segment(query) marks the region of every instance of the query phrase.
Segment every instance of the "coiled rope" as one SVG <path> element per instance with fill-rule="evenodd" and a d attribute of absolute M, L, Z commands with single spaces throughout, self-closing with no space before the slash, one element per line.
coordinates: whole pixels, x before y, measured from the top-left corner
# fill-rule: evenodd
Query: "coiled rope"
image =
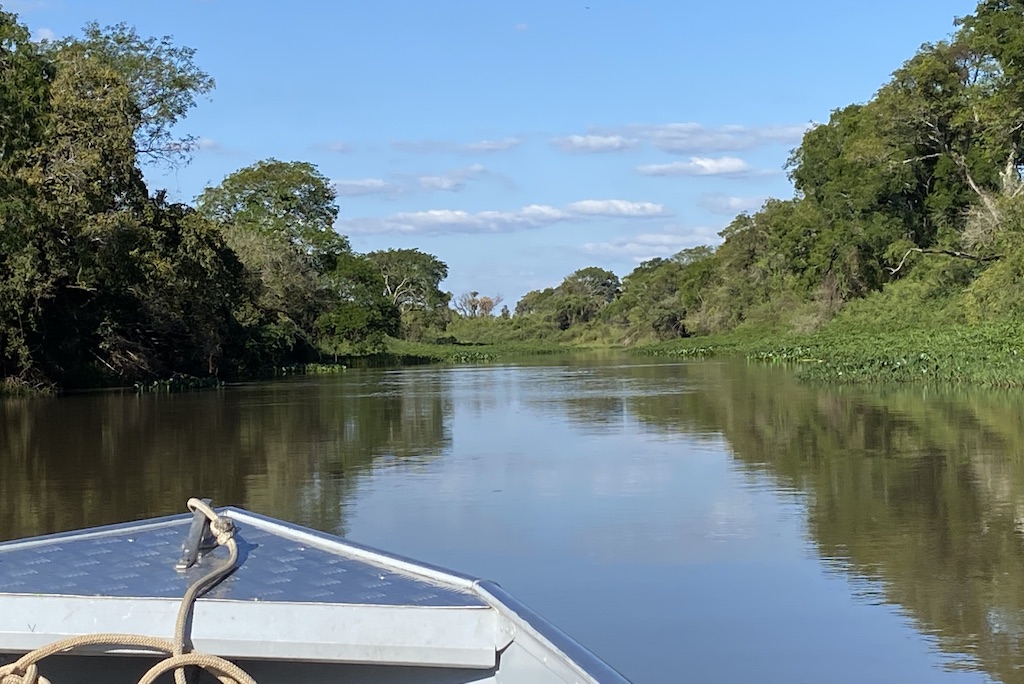
<path fill-rule="evenodd" d="M 218 544 L 228 549 L 229 556 L 226 562 L 213 569 L 192 583 L 182 598 L 176 620 L 173 640 L 134 634 L 102 633 L 78 636 L 58 641 L 31 651 L 9 665 L 0 666 L 0 684 L 51 684 L 49 680 L 39 674 L 37 663 L 48 656 L 87 646 L 102 645 L 137 647 L 168 653 L 166 657 L 151 668 L 139 679 L 138 684 L 153 684 L 160 675 L 173 669 L 176 684 L 186 684 L 185 666 L 197 666 L 208 671 L 224 684 L 256 684 L 255 680 L 239 666 L 219 656 L 192 652 L 188 632 L 195 600 L 235 569 L 238 557 L 237 543 L 234 538 L 234 523 L 230 518 L 218 515 L 208 504 L 196 498 L 190 498 L 187 505 L 190 510 L 202 512 L 210 521 L 210 528 Z"/>

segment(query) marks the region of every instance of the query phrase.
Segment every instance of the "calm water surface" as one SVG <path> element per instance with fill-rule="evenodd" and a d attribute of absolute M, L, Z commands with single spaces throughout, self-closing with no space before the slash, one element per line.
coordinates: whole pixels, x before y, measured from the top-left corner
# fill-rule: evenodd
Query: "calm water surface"
<path fill-rule="evenodd" d="M 171 396 L 102 394 L 0 403 L 0 539 L 181 511 L 188 496 L 203 495 L 497 581 L 640 684 L 659 682 L 875 682 L 1024 683 L 1024 463 L 1024 394 L 930 389 L 831 388 L 799 383 L 787 370 L 740 362 L 653 363 L 623 358 L 571 359 L 496 366 L 365 370 Z"/>

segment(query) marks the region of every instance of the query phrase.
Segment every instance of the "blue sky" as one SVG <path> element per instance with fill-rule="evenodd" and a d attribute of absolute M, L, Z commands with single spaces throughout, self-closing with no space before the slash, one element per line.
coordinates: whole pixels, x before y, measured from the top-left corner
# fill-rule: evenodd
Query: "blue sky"
<path fill-rule="evenodd" d="M 4 2 L 40 38 L 75 34 L 87 21 L 132 23 L 142 35 L 168 35 L 197 50 L 196 62 L 217 80 L 217 89 L 191 113 L 180 129 L 201 137 L 202 146 L 189 166 L 176 170 L 146 169 L 151 188 L 166 188 L 176 200 L 191 202 L 202 189 L 238 169 L 266 157 L 313 162 L 339 189 L 339 229 L 360 253 L 390 247 L 414 247 L 436 255 L 450 266 L 443 289 L 502 296 L 511 307 L 528 290 L 552 286 L 577 268 L 596 265 L 625 276 L 644 259 L 719 240 L 717 233 L 740 211 L 757 208 L 766 196 L 789 197 L 793 193 L 782 168 L 805 127 L 845 104 L 866 101 L 922 42 L 944 39 L 953 29 L 953 18 L 974 11 L 970 0 L 865 0 L 854 4 L 804 0 L 693 2 L 678 0 L 338 0 L 177 0 L 169 4 L 131 0 L 21 0 Z"/>

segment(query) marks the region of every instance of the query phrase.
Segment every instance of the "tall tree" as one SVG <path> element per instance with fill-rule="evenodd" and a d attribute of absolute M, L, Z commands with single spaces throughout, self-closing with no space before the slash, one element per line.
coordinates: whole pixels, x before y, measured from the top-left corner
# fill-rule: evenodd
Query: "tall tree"
<path fill-rule="evenodd" d="M 378 352 L 384 349 L 387 336 L 398 337 L 401 326 L 401 315 L 399 309 L 384 293 L 383 277 L 375 264 L 364 256 L 351 254 L 340 257 L 334 272 L 329 275 L 329 280 L 334 287 L 337 301 L 317 319 L 317 327 L 320 338 L 320 346 L 330 353 L 363 352 Z"/>
<path fill-rule="evenodd" d="M 12 14 L 0 11 L 0 377 L 27 376 L 33 366 L 28 337 L 35 328 L 37 317 L 36 301 L 47 291 L 46 277 L 38 267 L 40 254 L 34 241 L 36 205 L 33 188 L 24 176 L 24 170 L 43 138 L 50 114 L 50 90 L 55 71 L 53 66 L 30 40 L 28 31 Z"/>
<path fill-rule="evenodd" d="M 47 45 L 50 51 L 56 53 L 79 53 L 101 61 L 120 75 L 131 93 L 131 99 L 138 111 L 135 139 L 138 154 L 145 160 L 173 164 L 187 161 L 198 143 L 194 135 L 178 135 L 174 128 L 196 104 L 196 98 L 213 91 L 215 80 L 194 63 L 195 49 L 174 45 L 172 37 L 141 37 L 133 27 L 123 23 L 102 28 L 94 22 L 84 26 L 82 37 L 70 37 Z"/>
<path fill-rule="evenodd" d="M 281 356 L 309 354 L 315 346 L 317 319 L 337 301 L 336 290 L 328 275 L 335 272 L 340 259 L 350 254 L 348 240 L 334 231 L 333 224 L 338 212 L 333 187 L 314 165 L 304 162 L 284 162 L 269 158 L 230 174 L 218 186 L 206 188 L 196 200 L 197 209 L 205 217 L 221 226 L 228 243 L 245 265 L 262 283 L 260 306 L 266 316 L 265 325 L 266 343 L 278 349 Z"/>
<path fill-rule="evenodd" d="M 264 329 L 268 339 L 286 355 L 301 356 L 302 346 L 310 353 L 315 346 L 331 354 L 381 349 L 385 335 L 398 335 L 399 308 L 385 293 L 384 277 L 374 261 L 352 253 L 347 238 L 333 230 L 338 213 L 334 188 L 313 164 L 268 159 L 228 175 L 219 186 L 208 188 L 196 199 L 199 212 L 222 225 L 229 244 L 263 284 L 260 305 L 267 317 Z"/>
<path fill-rule="evenodd" d="M 532 291 L 523 296 L 517 304 L 516 311 L 517 316 L 538 314 L 563 331 L 573 326 L 594 320 L 601 311 L 619 296 L 621 283 L 613 272 L 596 267 L 586 267 L 578 270 L 566 277 L 559 286 L 539 291 Z"/>
<path fill-rule="evenodd" d="M 31 302 L 26 308 L 34 313 L 34 326 L 28 337 L 34 364 L 53 380 L 78 383 L 78 378 L 102 357 L 100 349 L 110 328 L 105 322 L 119 317 L 107 308 L 115 292 L 111 285 L 134 271 L 131 247 L 146 238 L 138 215 L 148 195 L 135 159 L 134 132 L 139 119 L 128 89 L 121 76 L 102 61 L 80 52 L 58 54 L 50 95 L 50 110 L 41 140 L 18 173 L 30 189 L 34 212 L 24 267 L 32 273 Z"/>
<path fill-rule="evenodd" d="M 451 295 L 438 287 L 448 274 L 448 266 L 436 257 L 416 249 L 388 249 L 368 253 L 367 257 L 378 267 L 383 277 L 385 294 L 402 313 L 404 336 L 412 338 L 421 338 L 435 332 L 445 331 L 450 315 L 448 305 Z"/>
<path fill-rule="evenodd" d="M 201 213 L 233 230 L 263 234 L 283 241 L 311 259 L 316 269 L 325 272 L 334 269 L 334 258 L 351 251 L 347 238 L 337 233 L 334 228 L 338 213 L 335 189 L 329 181 L 312 163 L 296 161 L 285 162 L 270 158 L 231 173 L 218 186 L 206 188 L 195 201 Z"/>

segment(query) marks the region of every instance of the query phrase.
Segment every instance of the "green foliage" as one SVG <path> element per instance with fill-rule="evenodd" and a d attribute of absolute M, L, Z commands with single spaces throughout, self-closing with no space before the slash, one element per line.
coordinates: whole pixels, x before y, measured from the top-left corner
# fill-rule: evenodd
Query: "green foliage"
<path fill-rule="evenodd" d="M 276 366 L 289 363 L 304 362 L 322 352 L 333 355 L 379 351 L 383 346 L 384 337 L 398 333 L 399 311 L 385 295 L 383 277 L 370 260 L 352 253 L 347 239 L 333 230 L 338 211 L 335 192 L 329 181 L 311 163 L 264 160 L 229 175 L 218 186 L 207 188 L 197 199 L 198 211 L 221 226 L 228 243 L 260 285 L 254 321 L 259 328 L 257 347 L 269 350 L 265 364 Z"/>
<path fill-rule="evenodd" d="M 0 345 L 0 374 L 7 389 L 124 384 L 170 387 L 181 377 L 249 376 L 295 356 L 297 349 L 316 356 L 316 325 L 324 314 L 337 315 L 325 342 L 340 338 L 361 345 L 395 331 L 397 315 L 388 308 L 377 273 L 363 258 L 363 268 L 354 267 L 347 241 L 332 230 L 337 211 L 331 185 L 309 165 L 267 162 L 233 175 L 224 187 L 210 190 L 200 204 L 204 212 L 166 202 L 163 192 L 150 196 L 138 164 L 139 157 L 181 160 L 190 140 L 172 138 L 171 129 L 213 81 L 193 65 L 191 49 L 174 47 L 168 39 L 143 39 L 129 26 L 87 27 L 83 37 L 37 47 L 11 15 L 0 13 L 0 102 Z M 360 306 L 361 321 L 341 320 L 352 306 Z"/>
<path fill-rule="evenodd" d="M 527 293 L 516 306 L 516 316 L 529 315 L 540 318 L 561 330 L 565 330 L 596 320 L 606 307 L 620 295 L 621 284 L 618 277 L 610 271 L 594 267 L 587 267 L 576 271 L 565 278 L 558 287 Z"/>
<path fill-rule="evenodd" d="M 365 256 L 377 266 L 383 279 L 385 295 L 401 313 L 401 336 L 406 339 L 420 341 L 436 338 L 444 332 L 451 318 L 451 310 L 447 307 L 452 294 L 439 290 L 439 285 L 448 275 L 448 266 L 436 257 L 416 249 L 389 249 L 372 252 Z"/>
<path fill-rule="evenodd" d="M 133 387 L 138 394 L 153 393 L 176 393 L 199 390 L 218 389 L 223 387 L 224 383 L 215 377 L 199 377 L 179 375 L 175 375 L 167 379 L 141 383 L 136 383 Z"/>
<path fill-rule="evenodd" d="M 621 295 L 602 310 L 602 319 L 623 329 L 624 340 L 628 342 L 655 339 L 669 339 L 689 335 L 684 322 L 689 304 L 683 292 L 686 275 L 696 262 L 709 258 L 712 254 L 708 247 L 706 253 L 687 263 L 685 258 L 667 260 L 659 258 L 644 262 L 623 279 Z"/>
<path fill-rule="evenodd" d="M 642 263 L 624 278 L 593 265 L 568 274 L 559 285 L 529 292 L 510 310 L 494 315 L 501 298 L 468 292 L 455 299 L 439 287 L 449 273 L 443 260 L 416 249 L 386 249 L 359 256 L 333 227 L 338 216 L 335 189 L 312 163 L 268 159 L 238 170 L 197 197 L 195 211 L 146 188 L 139 161 L 183 162 L 197 141 L 173 132 L 186 114 L 214 81 L 195 64 L 195 52 L 165 38 L 144 38 L 125 24 L 86 27 L 83 36 L 37 46 L 12 14 L 0 12 L 0 375 L 7 389 L 145 382 L 173 376 L 238 377 L 360 354 L 379 354 L 399 343 L 447 341 L 444 351 L 401 352 L 406 359 L 487 360 L 497 353 L 485 345 L 629 345 L 668 342 L 653 351 L 681 355 L 732 352 L 773 360 L 815 359 L 806 374 L 837 379 L 942 379 L 1018 383 L 1019 373 L 1009 340 L 1024 307 L 1024 37 L 1024 0 L 982 0 L 948 41 L 922 45 L 866 103 L 837 108 L 826 123 L 810 128 L 786 165 L 797 195 L 737 216 L 720 234 L 721 242 Z"/>
<path fill-rule="evenodd" d="M 385 294 L 383 278 L 378 268 L 367 258 L 354 255 L 347 255 L 340 258 L 333 272 L 328 275 L 337 299 L 336 303 L 318 318 L 317 325 L 321 348 L 334 355 L 352 353 L 375 353 L 384 350 L 386 336 L 397 336 L 400 330 L 401 319 L 399 310 Z"/>
<path fill-rule="evenodd" d="M 321 272 L 332 270 L 336 257 L 351 251 L 347 239 L 333 229 L 337 216 L 336 193 L 329 181 L 312 164 L 305 162 L 284 162 L 268 158 L 230 174 L 218 186 L 206 188 L 196 200 L 196 206 L 203 215 L 223 225 L 228 232 L 255 233 L 289 246 L 312 262 L 312 267 Z"/>
<path fill-rule="evenodd" d="M 9 172 L 13 164 L 24 163 L 24 154 L 39 143 L 49 106 L 49 87 L 54 75 L 54 66 L 38 52 L 38 48 L 30 41 L 27 29 L 18 23 L 14 15 L 0 10 L 0 53 L 4 57 L 0 63 L 0 160 L 5 170 Z"/>
<path fill-rule="evenodd" d="M 189 47 L 175 46 L 171 36 L 142 38 L 132 26 L 122 23 L 102 28 L 94 22 L 85 25 L 82 38 L 70 37 L 54 43 L 47 43 L 46 48 L 56 61 L 81 56 L 100 62 L 117 74 L 128 89 L 138 116 L 134 137 L 137 153 L 147 160 L 172 164 L 186 162 L 198 142 L 194 136 L 175 137 L 173 130 L 176 125 L 196 103 L 196 98 L 214 90 L 214 80 L 194 63 L 195 50 Z"/>
<path fill-rule="evenodd" d="M 721 234 L 722 244 L 695 259 L 684 253 L 643 264 L 624 279 L 621 296 L 605 309 L 601 318 L 627 345 L 690 335 L 751 335 L 769 340 L 818 332 L 809 339 L 832 339 L 827 348 L 846 364 L 865 353 L 863 377 L 905 376 L 910 358 L 936 358 L 932 351 L 911 355 L 915 342 L 895 337 L 892 356 L 866 343 L 862 347 L 836 342 L 876 334 L 882 339 L 903 329 L 934 329 L 938 346 L 956 357 L 960 338 L 943 338 L 946 331 L 1018 320 L 1024 308 L 1024 214 L 1022 169 L 1024 149 L 1024 4 L 1018 0 L 983 0 L 949 41 L 923 45 L 868 102 L 836 109 L 827 123 L 810 128 L 786 165 L 798 194 L 792 200 L 769 200 L 757 213 L 739 215 Z M 528 294 L 517 307 L 517 316 L 546 316 L 557 323 L 561 290 L 553 288 Z M 763 355 L 750 340 L 737 346 L 696 340 L 669 347 L 685 354 L 723 348 Z M 988 378 L 978 367 L 958 361 L 942 362 L 934 372 L 949 378 Z M 830 374 L 835 367 L 824 363 L 817 372 Z M 1012 373 L 1013 363 L 996 366 Z"/>
<path fill-rule="evenodd" d="M 1024 324 L 1016 322 L 976 325 L 951 325 L 945 328 L 927 327 L 906 327 L 888 330 L 834 325 L 815 334 L 797 336 L 750 330 L 745 335 L 733 334 L 711 338 L 694 338 L 684 341 L 638 348 L 635 353 L 674 357 L 700 357 L 722 355 L 742 355 L 755 360 L 796 365 L 798 375 L 806 379 L 839 383 L 963 383 L 1002 387 L 1024 387 Z"/>
<path fill-rule="evenodd" d="M 565 353 L 572 349 L 563 345 L 532 342 L 517 343 L 509 342 L 490 344 L 432 344 L 394 339 L 388 343 L 388 353 L 395 362 L 401 363 L 408 359 L 418 363 L 426 362 L 451 364 L 482 363 L 535 355 L 543 355 Z"/>

